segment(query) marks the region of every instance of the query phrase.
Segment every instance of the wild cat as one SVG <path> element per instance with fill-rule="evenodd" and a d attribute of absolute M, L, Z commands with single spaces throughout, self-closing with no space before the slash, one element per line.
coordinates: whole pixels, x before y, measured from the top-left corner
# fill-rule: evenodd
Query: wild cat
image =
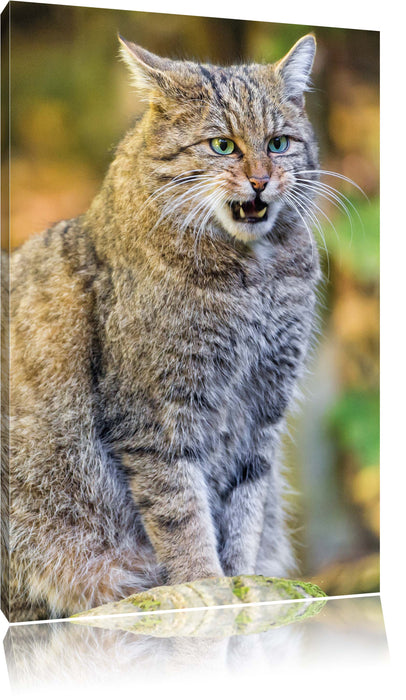
<path fill-rule="evenodd" d="M 176 583 L 208 577 L 242 574 L 288 575 L 293 561 L 285 520 L 278 447 L 287 409 L 292 403 L 311 337 L 319 272 L 318 254 L 308 222 L 314 188 L 303 185 L 317 180 L 317 144 L 306 113 L 304 99 L 315 54 L 315 37 L 307 34 L 276 64 L 217 66 L 161 58 L 121 38 L 122 53 L 147 104 L 144 115 L 121 141 L 101 188 L 87 212 L 76 219 L 61 222 L 21 246 L 11 261 L 11 348 L 9 534 L 5 525 L 9 583 L 4 579 L 3 606 L 11 621 L 65 616 L 161 583 Z"/>

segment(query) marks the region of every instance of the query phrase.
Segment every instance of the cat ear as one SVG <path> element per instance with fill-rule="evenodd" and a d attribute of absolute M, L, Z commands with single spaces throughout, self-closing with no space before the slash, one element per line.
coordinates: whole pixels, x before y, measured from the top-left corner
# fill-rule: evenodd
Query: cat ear
<path fill-rule="evenodd" d="M 310 75 L 316 50 L 316 42 L 315 38 L 312 34 L 308 34 L 297 41 L 287 55 L 276 64 L 277 73 L 282 77 L 287 98 L 303 105 L 304 101 L 303 93 L 308 89 Z"/>
<path fill-rule="evenodd" d="M 146 94 L 149 101 L 158 101 L 163 97 L 182 97 L 182 92 L 186 92 L 187 86 L 187 79 L 182 87 L 181 75 L 182 67 L 176 62 L 169 59 L 159 57 L 152 53 L 118 35 L 121 46 L 120 47 L 121 56 L 129 68 L 131 73 L 133 83 L 137 89 Z"/>

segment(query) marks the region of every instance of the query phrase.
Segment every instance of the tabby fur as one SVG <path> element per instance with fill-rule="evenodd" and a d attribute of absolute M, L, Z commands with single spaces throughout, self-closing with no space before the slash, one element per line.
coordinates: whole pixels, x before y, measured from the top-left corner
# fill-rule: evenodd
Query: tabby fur
<path fill-rule="evenodd" d="M 147 104 L 144 114 L 119 145 L 99 193 L 84 216 L 58 223 L 15 250 L 11 262 L 11 320 L 9 477 L 4 478 L 5 498 L 11 509 L 3 529 L 6 563 L 2 608 L 11 621 L 66 616 L 162 583 L 176 583 L 205 577 L 256 573 L 279 576 L 288 574 L 293 562 L 285 521 L 283 495 L 285 484 L 277 452 L 287 410 L 292 404 L 312 334 L 316 287 L 319 276 L 318 254 L 304 212 L 290 196 L 299 170 L 317 168 L 317 145 L 303 103 L 315 50 L 315 39 L 308 34 L 279 63 L 220 67 L 160 58 L 121 38 L 122 53 Z M 251 212 L 254 200 L 268 206 L 265 218 L 249 221 L 232 215 L 242 201 Z M 232 139 L 237 146 L 230 156 L 212 151 L 211 139 Z M 269 140 L 287 134 L 291 144 L 285 154 L 268 151 Z"/>

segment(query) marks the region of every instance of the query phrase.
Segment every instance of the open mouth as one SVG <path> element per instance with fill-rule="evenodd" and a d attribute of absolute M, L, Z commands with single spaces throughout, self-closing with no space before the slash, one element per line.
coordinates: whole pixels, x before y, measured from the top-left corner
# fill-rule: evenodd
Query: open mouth
<path fill-rule="evenodd" d="M 268 205 L 262 201 L 258 195 L 257 195 L 255 199 L 247 202 L 239 201 L 233 201 L 230 206 L 232 211 L 233 217 L 235 221 L 242 221 L 245 223 L 258 223 L 267 219 L 267 215 Z"/>

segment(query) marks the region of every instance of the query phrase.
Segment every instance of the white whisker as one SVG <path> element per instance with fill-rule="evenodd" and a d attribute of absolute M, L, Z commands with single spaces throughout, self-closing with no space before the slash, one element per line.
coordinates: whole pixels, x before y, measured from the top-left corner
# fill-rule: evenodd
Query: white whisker
<path fill-rule="evenodd" d="M 331 171 L 319 169 L 309 169 L 305 170 L 295 171 L 295 174 L 309 174 L 307 173 L 316 174 L 322 174 L 337 178 L 346 181 L 360 191 L 363 196 L 369 201 L 368 197 L 362 188 L 350 178 L 341 174 Z"/>
<path fill-rule="evenodd" d="M 294 209 L 297 213 L 301 219 L 304 225 L 309 236 L 309 240 L 311 245 L 312 253 L 312 260 L 313 262 L 314 247 L 312 235 L 307 222 L 298 207 L 296 201 L 293 196 L 289 193 L 285 192 L 281 197 L 284 198 L 289 202 L 290 202 Z"/>
<path fill-rule="evenodd" d="M 324 210 L 320 207 L 312 200 L 310 200 L 309 205 L 318 211 L 323 215 L 330 225 L 335 233 L 338 241 L 339 239 L 338 233 L 333 223 L 329 217 Z M 305 192 L 307 185 L 304 186 L 301 184 L 298 189 L 297 190 L 294 186 L 291 192 L 301 196 L 305 198 Z M 297 180 L 302 183 L 302 180 Z M 306 199 L 302 201 L 307 201 Z"/>
<path fill-rule="evenodd" d="M 195 256 L 198 251 L 198 246 L 210 218 L 213 215 L 215 208 L 221 201 L 226 199 L 226 194 L 221 187 L 211 196 L 205 198 L 205 205 L 201 214 L 201 220 L 196 222 L 194 229 L 195 241 L 194 248 Z"/>
<path fill-rule="evenodd" d="M 301 185 L 304 189 L 306 187 L 311 191 L 315 192 L 320 196 L 324 198 L 339 209 L 341 209 L 346 215 L 350 224 L 351 230 L 351 242 L 353 238 L 353 223 L 351 213 L 349 209 L 346 205 L 343 200 L 345 200 L 357 216 L 363 232 L 364 234 L 364 229 L 363 222 L 355 205 L 344 195 L 334 188 L 324 183 L 314 182 L 314 181 L 297 178 L 297 182 L 304 183 Z"/>
<path fill-rule="evenodd" d="M 327 263 L 327 277 L 330 278 L 330 262 L 328 250 L 325 239 L 321 223 L 320 222 L 312 210 L 313 207 L 317 209 L 329 222 L 335 231 L 334 226 L 323 210 L 313 202 L 303 198 L 303 193 L 292 190 L 289 193 L 297 203 L 308 216 L 320 235 L 326 255 Z M 336 233 L 338 237 L 337 231 Z"/>
<path fill-rule="evenodd" d="M 192 199 L 194 199 L 198 196 L 204 195 L 206 191 L 209 195 L 213 188 L 213 180 L 209 180 L 211 181 L 203 186 L 201 184 L 200 187 L 194 187 L 195 191 L 189 190 L 186 194 L 191 196 L 186 196 L 182 198 L 179 198 L 178 206 L 181 206 Z M 186 217 L 182 225 L 185 228 L 187 228 L 194 216 L 194 209 Z"/>
<path fill-rule="evenodd" d="M 162 208 L 160 215 L 154 225 L 150 230 L 151 234 L 167 216 L 173 215 L 174 211 L 179 210 L 184 204 L 200 195 L 213 186 L 213 179 L 208 177 L 207 178 L 207 182 L 199 182 L 185 192 L 176 193 L 171 195 L 168 200 Z M 179 224 L 180 229 L 186 230 L 185 221 Z"/>
<path fill-rule="evenodd" d="M 159 188 L 152 194 L 146 200 L 144 205 L 149 205 L 158 198 L 164 196 L 168 192 L 176 188 L 180 185 L 186 184 L 190 182 L 203 181 L 210 181 L 210 177 L 206 175 L 198 175 L 194 176 L 190 176 L 179 179 L 175 178 L 169 182 Z"/>

